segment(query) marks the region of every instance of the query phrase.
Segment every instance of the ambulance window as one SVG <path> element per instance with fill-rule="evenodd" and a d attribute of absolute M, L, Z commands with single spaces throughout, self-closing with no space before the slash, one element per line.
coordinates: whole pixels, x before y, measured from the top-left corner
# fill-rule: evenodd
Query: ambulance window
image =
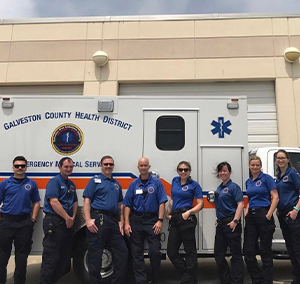
<path fill-rule="evenodd" d="M 183 118 L 179 116 L 162 116 L 157 119 L 156 124 L 156 145 L 160 150 L 164 150 L 168 151 L 173 150 L 180 150 L 184 147 L 185 143 L 185 122 Z"/>

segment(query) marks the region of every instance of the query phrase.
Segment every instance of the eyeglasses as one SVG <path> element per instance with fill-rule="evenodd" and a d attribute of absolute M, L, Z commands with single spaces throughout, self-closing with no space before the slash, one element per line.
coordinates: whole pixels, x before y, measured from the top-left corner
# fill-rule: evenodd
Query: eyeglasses
<path fill-rule="evenodd" d="M 114 166 L 114 163 L 103 163 L 104 166 Z"/>
<path fill-rule="evenodd" d="M 187 172 L 190 170 L 187 168 L 178 168 L 178 171 L 181 172 Z"/>
<path fill-rule="evenodd" d="M 23 169 L 27 166 L 24 164 L 20 164 L 22 165 L 13 165 L 15 169 L 16 168 L 17 169 L 21 167 Z"/>
<path fill-rule="evenodd" d="M 280 160 L 286 160 L 288 158 L 284 157 L 278 157 L 275 159 Z"/>

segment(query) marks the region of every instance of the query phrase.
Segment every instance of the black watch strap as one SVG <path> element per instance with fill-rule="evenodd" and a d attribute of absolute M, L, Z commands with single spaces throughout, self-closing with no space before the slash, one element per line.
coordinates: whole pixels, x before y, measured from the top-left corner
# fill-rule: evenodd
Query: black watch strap
<path fill-rule="evenodd" d="M 237 224 L 239 223 L 239 220 L 238 219 L 234 219 L 233 222 Z"/>
<path fill-rule="evenodd" d="M 163 218 L 158 218 L 158 221 L 163 222 Z"/>

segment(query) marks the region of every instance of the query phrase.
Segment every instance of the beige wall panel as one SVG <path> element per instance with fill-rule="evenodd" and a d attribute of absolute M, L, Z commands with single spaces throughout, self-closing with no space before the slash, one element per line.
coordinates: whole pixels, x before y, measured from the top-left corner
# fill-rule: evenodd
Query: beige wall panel
<path fill-rule="evenodd" d="M 86 60 L 93 60 L 93 54 L 97 51 L 103 50 L 102 49 L 102 41 L 100 40 L 94 41 L 95 40 L 91 41 L 87 41 L 86 46 Z"/>
<path fill-rule="evenodd" d="M 297 130 L 297 134 L 298 142 L 296 146 L 299 147 L 300 145 L 300 78 L 297 79 L 293 81 L 294 86 L 294 90 L 295 106 L 296 118 Z"/>
<path fill-rule="evenodd" d="M 0 41 L 11 41 L 12 35 L 13 25 L 0 25 Z"/>
<path fill-rule="evenodd" d="M 194 39 L 166 39 L 164 40 L 121 40 L 119 44 L 119 59 L 164 59 L 172 58 L 176 59 L 185 58 L 194 58 Z"/>
<path fill-rule="evenodd" d="M 300 35 L 298 36 L 291 36 L 290 39 L 290 43 L 287 47 L 287 48 L 290 47 L 295 47 L 299 49 L 300 51 Z"/>
<path fill-rule="evenodd" d="M 284 50 L 290 46 L 289 39 L 286 35 L 285 37 L 279 36 L 281 37 L 274 37 L 274 44 L 275 56 L 284 56 Z"/>
<path fill-rule="evenodd" d="M 103 35 L 103 23 L 88 23 L 87 30 L 87 39 L 90 40 L 101 40 Z"/>
<path fill-rule="evenodd" d="M 0 62 L 2 61 L 3 63 L 3 61 L 7 62 L 9 61 L 10 47 L 11 43 L 9 42 L 0 42 Z"/>
<path fill-rule="evenodd" d="M 300 35 L 300 18 L 288 18 L 288 22 L 289 32 L 290 35 Z"/>
<path fill-rule="evenodd" d="M 196 58 L 215 58 L 238 57 L 259 57 L 274 56 L 273 40 L 272 37 L 248 37 L 244 38 L 233 38 L 195 39 L 195 50 Z"/>
<path fill-rule="evenodd" d="M 104 22 L 103 25 L 103 39 L 118 39 L 119 33 L 119 23 L 117 22 Z"/>
<path fill-rule="evenodd" d="M 288 22 L 287 18 L 272 18 L 273 31 L 273 35 L 276 36 L 284 35 L 288 35 Z"/>
<path fill-rule="evenodd" d="M 205 79 L 215 80 L 222 79 L 230 79 L 237 80 L 241 79 L 245 80 L 252 79 L 271 78 L 275 78 L 274 58 L 237 58 L 235 59 L 200 59 L 196 60 L 196 79 Z"/>
<path fill-rule="evenodd" d="M 119 25 L 119 39 L 135 39 L 139 38 L 140 24 L 142 22 L 120 22 Z"/>
<path fill-rule="evenodd" d="M 150 80 L 166 81 L 167 80 L 192 80 L 195 78 L 194 71 L 194 60 L 153 60 L 149 61 L 145 60 L 119 61 L 118 66 L 118 81 L 127 80 L 133 81 Z"/>
<path fill-rule="evenodd" d="M 101 82 L 100 89 L 100 95 L 103 96 L 117 96 L 118 94 L 118 82 L 116 81 L 108 81 L 106 82 Z"/>
<path fill-rule="evenodd" d="M 277 112 L 278 129 L 279 137 L 279 145 L 285 147 L 297 147 L 299 146 L 297 138 L 297 133 L 296 118 L 294 101 L 293 86 L 293 80 L 289 78 L 281 78 L 276 80 L 275 85 L 276 102 Z"/>
<path fill-rule="evenodd" d="M 102 51 L 106 52 L 108 56 L 109 60 L 115 59 L 119 59 L 118 58 L 119 40 L 104 40 L 102 46 Z"/>
<path fill-rule="evenodd" d="M 47 42 L 12 42 L 10 56 L 9 60 L 12 61 L 48 61 L 63 60 L 85 60 L 86 41 L 49 41 Z"/>
<path fill-rule="evenodd" d="M 105 66 L 101 67 L 101 81 L 113 81 L 117 80 L 118 65 L 118 61 L 109 61 Z"/>
<path fill-rule="evenodd" d="M 99 96 L 100 94 L 100 83 L 98 82 L 84 82 L 84 86 L 83 95 L 86 96 Z"/>
<path fill-rule="evenodd" d="M 290 62 L 289 65 L 290 63 L 291 65 L 292 71 L 292 77 L 295 78 L 300 78 L 300 64 L 299 60 L 293 63 L 292 64 Z"/>
<path fill-rule="evenodd" d="M 0 82 L 4 83 L 5 82 L 6 82 L 7 73 L 8 63 L 0 63 Z"/>
<path fill-rule="evenodd" d="M 86 61 L 85 64 L 84 81 L 100 81 L 101 73 L 101 68 L 95 65 L 96 64 L 92 61 Z"/>
<path fill-rule="evenodd" d="M 75 62 L 39 62 L 9 63 L 8 70 L 7 78 L 7 82 L 65 82 L 82 82 L 84 77 L 84 73 L 85 61 L 77 61 Z"/>
<path fill-rule="evenodd" d="M 38 40 L 36 41 L 45 40 L 85 40 L 87 36 L 87 23 L 49 23 L 47 24 L 32 24 L 16 25 L 14 26 L 12 40 L 15 41 L 33 41 Z"/>
<path fill-rule="evenodd" d="M 224 37 L 233 36 L 231 37 L 240 36 L 261 36 L 272 35 L 272 24 L 271 19 L 226 19 L 222 20 L 200 20 L 195 22 L 195 37 Z"/>
<path fill-rule="evenodd" d="M 281 57 L 275 57 L 275 60 L 276 78 L 288 78 L 293 76 L 292 73 L 292 64 L 287 62 L 284 58 L 283 56 Z"/>
<path fill-rule="evenodd" d="M 194 36 L 194 21 L 158 21 L 152 22 L 148 21 L 150 22 L 140 22 L 139 27 L 139 38 L 193 38 Z"/>

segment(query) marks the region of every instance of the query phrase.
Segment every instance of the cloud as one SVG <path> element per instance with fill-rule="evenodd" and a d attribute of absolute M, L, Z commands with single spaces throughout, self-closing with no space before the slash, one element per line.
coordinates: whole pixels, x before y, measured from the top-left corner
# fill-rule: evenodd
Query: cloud
<path fill-rule="evenodd" d="M 271 13 L 291 13 L 295 14 L 300 12 L 300 0 L 84 0 L 86 1 L 78 0 L 1 0 L 0 18 L 17 18 L 60 17 L 75 17 L 98 16 L 145 15 L 188 14 L 211 14 L 234 13 L 269 13 L 271 16 Z"/>
<path fill-rule="evenodd" d="M 35 1 L 33 0 L 1 0 L 0 18 L 4 19 L 7 18 L 30 18 L 35 17 L 37 16 L 35 12 Z"/>

